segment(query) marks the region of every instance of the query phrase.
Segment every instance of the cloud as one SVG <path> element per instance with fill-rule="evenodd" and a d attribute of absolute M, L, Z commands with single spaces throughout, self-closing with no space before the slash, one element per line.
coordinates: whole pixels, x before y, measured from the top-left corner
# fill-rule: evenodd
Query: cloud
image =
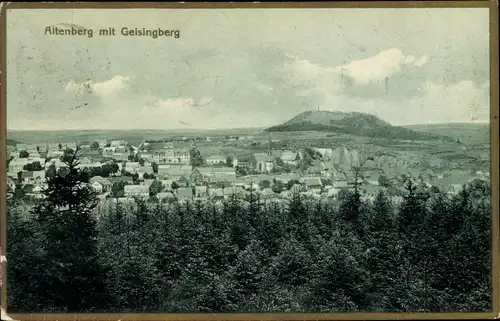
<path fill-rule="evenodd" d="M 429 57 L 430 56 L 424 55 L 415 62 L 414 65 L 418 67 L 422 66 L 428 62 L 429 61 Z"/>
<path fill-rule="evenodd" d="M 393 48 L 388 50 L 383 51 L 374 56 L 364 59 L 350 62 L 349 64 L 335 68 L 336 71 L 340 70 L 345 72 L 359 84 L 365 84 L 382 80 L 400 72 L 402 68 L 402 66 L 412 64 L 418 67 L 422 66 L 429 61 L 428 56 L 424 56 L 417 59 L 413 56 L 405 56 L 401 50 Z"/>
<path fill-rule="evenodd" d="M 417 58 L 412 55 L 405 56 L 401 50 L 393 48 L 381 52 L 373 56 L 363 59 L 352 61 L 344 65 L 340 65 L 332 67 L 323 67 L 296 56 L 288 55 L 287 56 L 291 62 L 286 62 L 285 67 L 292 72 L 293 76 L 302 81 L 315 81 L 322 84 L 333 81 L 338 84 L 347 77 L 352 79 L 358 85 L 366 85 L 370 83 L 379 82 L 402 71 L 402 67 L 406 65 L 412 65 L 418 67 L 425 65 L 430 60 L 427 55 Z"/>
<path fill-rule="evenodd" d="M 116 75 L 110 79 L 102 82 L 94 83 L 90 80 L 79 84 L 72 80 L 66 85 L 65 90 L 67 92 L 73 93 L 79 96 L 86 93 L 90 94 L 94 94 L 102 98 L 105 98 L 111 96 L 120 92 L 124 89 L 128 87 L 129 82 L 130 78 L 128 76 L 124 76 Z"/>
<path fill-rule="evenodd" d="M 290 61 L 285 63 L 287 70 L 292 73 L 293 85 L 298 88 L 295 92 L 296 97 L 322 97 L 322 102 L 318 105 L 325 110 L 354 111 L 374 114 L 394 124 L 407 124 L 435 122 L 464 122 L 489 119 L 489 82 L 478 84 L 470 80 L 462 80 L 449 84 L 440 83 L 433 81 L 420 79 L 412 83 L 408 83 L 407 93 L 413 92 L 417 94 L 407 96 L 403 99 L 391 99 L 386 93 L 383 85 L 375 87 L 367 87 L 369 83 L 383 80 L 388 77 L 402 72 L 404 66 L 411 65 L 418 68 L 426 64 L 431 59 L 426 55 L 418 57 L 410 55 L 405 55 L 399 49 L 389 49 L 369 58 L 353 61 L 343 66 L 323 67 L 306 60 L 293 56 L 288 56 Z M 379 92 L 369 96 L 360 96 L 352 93 L 371 88 L 379 88 Z M 400 92 L 397 84 L 393 82 L 393 90 Z M 406 73 L 413 70 L 406 68 Z M 404 80 L 400 78 L 397 83 Z"/>
<path fill-rule="evenodd" d="M 156 102 L 154 106 L 155 107 L 159 109 L 168 110 L 173 109 L 175 110 L 181 108 L 187 108 L 192 107 L 196 104 L 193 98 L 169 98 L 167 99 L 161 99 Z"/>

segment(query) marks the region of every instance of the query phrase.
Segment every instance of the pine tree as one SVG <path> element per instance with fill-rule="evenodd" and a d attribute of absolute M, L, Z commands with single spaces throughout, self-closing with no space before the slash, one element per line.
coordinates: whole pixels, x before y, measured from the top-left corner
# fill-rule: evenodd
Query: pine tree
<path fill-rule="evenodd" d="M 43 193 L 45 197 L 35 208 L 34 212 L 39 230 L 42 235 L 45 245 L 43 250 L 45 257 L 43 265 L 44 273 L 43 281 L 46 287 L 47 292 L 40 295 L 52 301 L 52 305 L 61 311 L 91 311 L 98 308 L 103 301 L 98 299 L 103 294 L 103 281 L 100 267 L 97 261 L 97 233 L 96 220 L 93 214 L 93 209 L 98 205 L 98 200 L 94 191 L 88 183 L 88 175 L 78 169 L 78 149 L 74 151 L 67 151 L 62 158 L 67 167 L 46 181 L 48 186 Z"/>

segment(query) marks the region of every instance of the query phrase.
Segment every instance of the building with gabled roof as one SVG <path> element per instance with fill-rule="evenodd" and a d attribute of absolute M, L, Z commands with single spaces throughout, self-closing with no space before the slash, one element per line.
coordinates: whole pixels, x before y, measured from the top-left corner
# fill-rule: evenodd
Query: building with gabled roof
<path fill-rule="evenodd" d="M 124 193 L 126 197 L 141 197 L 145 198 L 149 197 L 149 186 L 145 185 L 125 185 L 124 189 Z"/>

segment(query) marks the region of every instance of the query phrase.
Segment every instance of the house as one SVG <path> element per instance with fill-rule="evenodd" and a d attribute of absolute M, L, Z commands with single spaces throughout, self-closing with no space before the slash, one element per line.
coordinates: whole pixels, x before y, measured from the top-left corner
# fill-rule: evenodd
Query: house
<path fill-rule="evenodd" d="M 110 142 L 110 147 L 116 147 L 116 148 L 124 146 L 127 144 L 125 141 L 121 140 L 115 140 Z"/>
<path fill-rule="evenodd" d="M 51 143 L 46 143 L 44 144 L 44 148 L 42 149 L 45 149 L 47 151 L 52 151 L 50 150 L 58 151 L 60 150 L 59 145 L 59 143 L 49 142 Z M 40 146 L 39 146 L 40 148 L 42 147 Z"/>
<path fill-rule="evenodd" d="M 33 157 L 40 158 L 40 153 L 36 150 L 29 150 L 31 151 L 27 151 L 29 155 L 29 157 Z"/>
<path fill-rule="evenodd" d="M 243 188 L 239 187 L 228 187 L 223 189 L 223 193 L 225 198 L 226 198 L 232 195 L 236 195 L 238 197 L 242 198 L 246 195 L 246 191 Z"/>
<path fill-rule="evenodd" d="M 253 154 L 253 164 L 255 169 L 260 172 L 271 172 L 274 167 L 275 159 L 271 156 L 265 153 L 257 153 Z"/>
<path fill-rule="evenodd" d="M 95 176 L 91 178 L 90 178 L 89 182 L 91 183 L 92 187 L 96 188 L 97 191 L 101 193 L 108 192 L 111 190 L 112 182 L 108 179 L 104 178 L 100 176 Z"/>
<path fill-rule="evenodd" d="M 301 184 L 294 184 L 290 189 L 291 192 L 293 193 L 297 193 L 301 192 L 305 190 L 305 187 Z"/>
<path fill-rule="evenodd" d="M 145 198 L 149 197 L 149 186 L 145 185 L 125 185 L 124 189 L 124 193 L 126 197 L 145 197 Z"/>
<path fill-rule="evenodd" d="M 280 156 L 280 158 L 284 164 L 294 166 L 298 165 L 299 161 L 298 153 L 290 151 L 283 151 Z"/>
<path fill-rule="evenodd" d="M 209 197 L 213 199 L 214 200 L 220 200 L 224 199 L 224 193 L 222 188 L 218 188 L 214 189 L 209 189 L 208 192 Z"/>
<path fill-rule="evenodd" d="M 102 157 L 102 153 L 100 150 L 86 149 L 88 150 L 83 150 L 81 151 L 81 155 L 87 157 L 92 160 L 99 159 L 103 158 Z"/>
<path fill-rule="evenodd" d="M 60 150 L 56 149 L 58 150 L 49 150 L 47 153 L 47 157 L 56 158 L 58 158 L 64 155 L 64 151 Z"/>
<path fill-rule="evenodd" d="M 176 180 L 183 176 L 190 175 L 192 171 L 192 166 L 184 165 L 172 165 L 169 167 L 158 167 L 158 177 L 163 178 L 167 178 Z"/>
<path fill-rule="evenodd" d="M 261 192 L 260 194 L 263 199 L 269 199 L 276 196 L 274 192 L 271 188 L 264 188 Z"/>
<path fill-rule="evenodd" d="M 204 198 L 208 197 L 208 190 L 206 186 L 196 186 L 195 189 L 195 197 L 198 198 Z"/>
<path fill-rule="evenodd" d="M 180 164 L 189 165 L 191 160 L 190 154 L 189 150 L 185 149 L 164 149 L 162 150 L 157 150 L 152 153 L 152 157 L 148 161 L 153 161 L 159 164 Z"/>
<path fill-rule="evenodd" d="M 180 199 L 186 199 L 193 198 L 193 189 L 190 187 L 181 187 L 177 189 L 177 197 Z"/>
<path fill-rule="evenodd" d="M 176 180 L 176 183 L 181 187 L 187 187 L 191 184 L 190 183 L 189 179 L 185 176 L 181 176 L 180 178 Z"/>
<path fill-rule="evenodd" d="M 313 150 L 319 153 L 324 159 L 328 159 L 332 158 L 333 154 L 333 150 L 330 148 L 313 148 Z"/>
<path fill-rule="evenodd" d="M 190 180 L 195 184 L 201 184 L 206 181 L 205 178 L 205 177 L 199 168 L 194 168 L 191 173 L 190 176 Z"/>
<path fill-rule="evenodd" d="M 67 165 L 58 158 L 53 158 L 45 163 L 45 167 L 46 171 L 51 165 L 54 165 L 56 169 L 67 167 Z"/>
<path fill-rule="evenodd" d="M 33 175 L 33 171 L 21 171 L 18 176 L 18 179 L 25 184 L 33 185 L 32 181 L 34 180 Z"/>
<path fill-rule="evenodd" d="M 27 149 L 27 144 L 21 143 L 20 144 L 16 144 L 16 150 L 19 151 L 26 151 Z"/>
<path fill-rule="evenodd" d="M 337 197 L 340 191 L 340 189 L 338 188 L 331 188 L 326 191 L 327 197 Z"/>
<path fill-rule="evenodd" d="M 113 156 L 115 153 L 116 147 L 105 147 L 104 149 L 103 147 L 102 155 L 105 157 L 109 157 L 109 158 L 113 157 Z"/>
<path fill-rule="evenodd" d="M 46 180 L 46 172 L 43 170 L 39 171 L 33 171 L 32 174 L 30 181 L 30 182 L 36 186 L 40 186 L 44 184 Z"/>
<path fill-rule="evenodd" d="M 139 166 L 135 168 L 135 172 L 139 174 L 142 178 L 142 175 L 147 174 L 153 174 L 154 172 L 153 167 L 151 166 Z"/>
<path fill-rule="evenodd" d="M 45 164 L 46 160 L 45 158 L 37 157 L 31 157 L 31 156 L 27 158 L 29 163 L 33 163 L 37 162 L 41 165 L 43 166 Z"/>
<path fill-rule="evenodd" d="M 92 163 L 82 164 L 81 163 L 76 167 L 79 168 L 95 168 L 102 167 L 103 164 L 100 162 L 90 162 Z"/>
<path fill-rule="evenodd" d="M 451 184 L 447 190 L 447 193 L 451 195 L 456 195 L 462 191 L 463 187 L 462 185 L 458 184 Z"/>
<path fill-rule="evenodd" d="M 113 184 L 117 182 L 123 182 L 126 184 L 132 185 L 133 183 L 133 179 L 132 177 L 123 176 L 119 176 L 115 177 L 112 177 L 106 178 Z"/>
<path fill-rule="evenodd" d="M 237 181 L 237 179 L 235 175 L 227 174 L 229 173 L 219 172 L 214 172 L 212 176 L 208 177 L 208 182 L 212 183 L 221 182 L 232 183 L 236 183 Z"/>
<path fill-rule="evenodd" d="M 379 192 L 379 191 L 383 190 L 383 188 L 378 186 L 373 186 L 367 185 L 369 186 L 365 186 L 361 189 L 362 199 L 371 201 L 373 202 Z"/>
<path fill-rule="evenodd" d="M 16 183 L 11 177 L 7 177 L 6 182 L 6 186 L 12 190 L 13 191 L 14 191 L 16 187 Z"/>
<path fill-rule="evenodd" d="M 315 191 L 313 192 L 321 191 L 321 190 L 323 186 L 321 179 L 322 178 L 316 177 L 304 177 L 300 179 L 300 182 L 304 184 L 308 190 Z"/>
<path fill-rule="evenodd" d="M 173 199 L 175 199 L 175 197 L 173 193 L 171 192 L 159 192 L 161 193 L 157 193 L 156 198 L 157 196 L 158 200 L 163 201 Z"/>
<path fill-rule="evenodd" d="M 11 175 L 17 176 L 17 173 L 21 171 L 23 171 L 24 165 L 25 167 L 28 163 L 29 162 L 28 159 L 24 158 L 15 158 L 11 160 L 9 164 L 9 175 L 13 174 Z"/>
<path fill-rule="evenodd" d="M 144 179 L 140 181 L 140 185 L 144 185 L 150 187 L 153 183 L 156 180 L 154 179 Z"/>
<path fill-rule="evenodd" d="M 165 191 L 171 191 L 172 189 L 171 187 L 173 182 L 175 181 L 173 180 L 159 180 L 159 181 L 162 185 Z"/>
<path fill-rule="evenodd" d="M 80 157 L 79 164 L 84 165 L 93 163 L 92 162 L 92 160 L 87 156 L 85 156 L 81 158 Z"/>
<path fill-rule="evenodd" d="M 90 185 L 98 194 L 102 194 L 103 192 L 103 186 L 97 181 L 95 181 L 90 184 Z"/>
<path fill-rule="evenodd" d="M 68 142 L 66 143 L 62 143 L 61 146 L 62 144 L 62 148 L 63 150 L 70 149 L 75 150 L 77 147 L 77 143 L 73 142 Z"/>
<path fill-rule="evenodd" d="M 226 159 L 224 156 L 220 155 L 213 155 L 208 157 L 207 156 L 206 163 L 209 165 L 225 164 L 226 163 Z"/>
<path fill-rule="evenodd" d="M 103 139 L 97 139 L 99 140 L 95 140 L 93 141 L 98 143 L 96 144 L 98 144 L 100 149 L 104 148 L 107 144 L 107 140 Z"/>
<path fill-rule="evenodd" d="M 139 162 L 133 162 L 127 161 L 125 165 L 125 170 L 128 172 L 132 173 L 136 172 L 136 171 L 140 166 Z"/>
<path fill-rule="evenodd" d="M 38 153 L 40 158 L 46 159 L 48 156 L 48 152 L 46 151 L 41 151 Z"/>
<path fill-rule="evenodd" d="M 153 157 L 153 153 L 145 152 L 140 152 L 140 158 L 145 160 L 149 162 L 153 162 L 155 161 Z"/>
<path fill-rule="evenodd" d="M 215 173 L 219 173 L 230 176 L 236 176 L 236 171 L 234 167 L 213 167 L 212 169 L 212 173 L 217 174 Z"/>
<path fill-rule="evenodd" d="M 128 161 L 128 157 L 131 155 L 127 152 L 123 153 L 120 153 L 116 152 L 110 157 L 118 161 Z"/>

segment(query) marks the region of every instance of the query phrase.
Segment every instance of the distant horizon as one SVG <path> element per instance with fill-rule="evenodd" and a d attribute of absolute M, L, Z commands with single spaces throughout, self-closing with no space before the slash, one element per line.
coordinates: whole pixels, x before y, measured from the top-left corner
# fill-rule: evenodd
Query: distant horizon
<path fill-rule="evenodd" d="M 114 128 L 100 129 L 90 129 L 86 128 L 80 129 L 11 129 L 7 128 L 7 131 L 16 132 L 47 132 L 51 131 L 55 132 L 72 131 L 95 131 L 93 132 L 102 131 L 184 131 L 186 132 L 191 131 L 195 132 L 204 131 L 220 131 L 243 130 L 252 130 L 265 129 L 271 126 L 259 126 L 257 127 L 242 127 L 226 128 L 214 129 L 192 128 L 172 128 L 168 129 L 154 128 L 130 128 L 118 129 Z M 443 122 L 429 123 L 419 123 L 399 125 L 395 125 L 391 124 L 393 126 L 400 127 L 423 126 L 434 126 L 454 124 L 482 124 L 486 125 L 492 122 L 485 120 L 476 120 L 474 121 Z"/>

